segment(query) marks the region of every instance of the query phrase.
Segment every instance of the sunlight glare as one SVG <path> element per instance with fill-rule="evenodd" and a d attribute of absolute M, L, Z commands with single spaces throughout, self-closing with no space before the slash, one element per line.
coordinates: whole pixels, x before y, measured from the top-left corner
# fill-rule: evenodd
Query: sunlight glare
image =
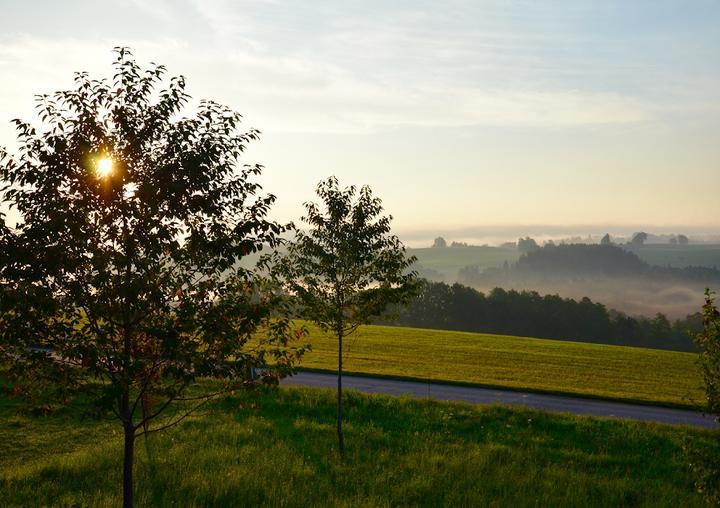
<path fill-rule="evenodd" d="M 109 175 L 112 171 L 112 161 L 109 157 L 104 157 L 98 160 L 97 167 L 97 175 L 101 177 L 105 177 Z"/>

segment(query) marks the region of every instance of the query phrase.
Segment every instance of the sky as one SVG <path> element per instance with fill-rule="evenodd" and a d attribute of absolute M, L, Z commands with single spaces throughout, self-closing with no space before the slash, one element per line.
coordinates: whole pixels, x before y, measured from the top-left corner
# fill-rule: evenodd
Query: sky
<path fill-rule="evenodd" d="M 264 164 L 263 186 L 279 198 L 272 214 L 280 220 L 297 220 L 320 179 L 335 174 L 343 184 L 370 185 L 401 232 L 466 231 L 521 226 L 600 231 L 606 228 L 720 232 L 720 2 L 710 0 L 506 1 L 316 1 L 312 2 L 163 0 L 155 1 L 0 1 L 0 146 L 15 147 L 11 118 L 32 119 L 33 95 L 69 88 L 74 71 L 86 70 L 94 77 L 111 77 L 112 47 L 129 45 L 140 63 L 165 63 L 170 75 L 184 74 L 192 97 L 217 100 L 244 114 L 247 126 L 262 130 L 261 140 L 251 146 L 245 162 Z"/>

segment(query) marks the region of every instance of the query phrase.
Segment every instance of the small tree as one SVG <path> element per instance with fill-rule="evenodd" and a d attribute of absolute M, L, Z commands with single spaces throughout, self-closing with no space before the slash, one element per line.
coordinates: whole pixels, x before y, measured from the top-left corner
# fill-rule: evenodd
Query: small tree
<path fill-rule="evenodd" d="M 523 253 L 528 253 L 539 249 L 540 248 L 536 241 L 532 238 L 528 236 L 529 237 L 523 238 L 519 238 L 517 244 L 518 250 Z"/>
<path fill-rule="evenodd" d="M 434 240 L 432 248 L 446 248 L 447 244 L 446 240 L 442 237 L 438 237 Z"/>
<path fill-rule="evenodd" d="M 353 186 L 341 190 L 336 177 L 331 177 L 317 185 L 317 193 L 323 204 L 305 203 L 306 216 L 301 219 L 309 226 L 309 231 L 299 231 L 296 240 L 290 245 L 285 264 L 288 287 L 299 299 L 304 317 L 313 321 L 326 333 L 332 334 L 338 341 L 337 416 L 337 434 L 340 454 L 344 454 L 344 440 L 342 430 L 342 377 L 343 339 L 357 330 L 359 326 L 370 322 L 372 318 L 384 314 L 390 306 L 407 302 L 416 292 L 419 284 L 416 273 L 408 269 L 417 259 L 406 256 L 404 247 L 397 237 L 390 234 L 390 216 L 383 216 L 381 200 L 373 196 L 369 187 L 364 186 L 359 191 Z"/>
<path fill-rule="evenodd" d="M 39 98 L 40 129 L 16 119 L 21 151 L 15 158 L 0 150 L 1 202 L 17 209 L 22 220 L 12 228 L 4 224 L 0 229 L 0 358 L 14 376 L 16 391 L 29 391 L 43 382 L 63 392 L 80 385 L 97 401 L 98 409 L 112 411 L 124 431 L 123 505 L 133 505 L 133 462 L 135 438 L 173 426 L 204 403 L 244 382 L 241 376 L 249 367 L 262 367 L 261 380 L 272 382 L 291 368 L 303 350 L 288 347 L 289 321 L 274 318 L 280 298 L 252 271 L 235 268 L 241 257 L 277 243 L 285 227 L 265 218 L 275 196 L 259 194 L 260 186 L 252 181 L 262 167 L 236 164 L 247 143 L 257 137 L 257 131 L 240 132 L 240 115 L 213 102 L 201 102 L 192 117 L 179 117 L 188 98 L 183 77 L 172 78 L 165 90 L 154 92 L 166 69 L 158 65 L 142 71 L 127 49 L 118 48 L 113 82 L 90 80 L 84 72 L 76 75 L 74 89 Z M 197 377 L 214 377 L 215 383 L 194 384 Z M 258 340 L 254 333 L 264 324 L 268 333 Z"/>
<path fill-rule="evenodd" d="M 686 235 L 682 234 L 680 234 L 677 236 L 677 240 L 678 244 L 683 245 L 688 245 L 689 243 L 689 239 Z"/>
<path fill-rule="evenodd" d="M 712 414 L 720 423 L 720 312 L 715 305 L 714 294 L 710 289 L 705 290 L 705 303 L 703 307 L 703 330 L 694 336 L 695 342 L 701 350 L 699 362 L 703 376 L 706 398 L 706 412 Z M 696 485 L 710 503 L 716 505 L 720 505 L 720 456 L 715 452 L 710 452 L 703 450 L 694 452 L 692 467 L 697 476 Z"/>
<path fill-rule="evenodd" d="M 609 233 L 606 233 L 601 239 L 600 241 L 600 245 L 611 245 L 612 243 Z"/>
<path fill-rule="evenodd" d="M 695 342 L 701 350 L 699 362 L 702 370 L 706 395 L 706 404 L 707 412 L 714 415 L 720 422 L 720 312 L 715 305 L 714 294 L 710 289 L 705 290 L 705 303 L 703 307 L 703 330 L 695 336 Z"/>
<path fill-rule="evenodd" d="M 638 232 L 633 235 L 633 236 L 630 242 L 632 245 L 637 246 L 641 246 L 647 241 L 648 235 L 647 233 L 643 232 Z"/>

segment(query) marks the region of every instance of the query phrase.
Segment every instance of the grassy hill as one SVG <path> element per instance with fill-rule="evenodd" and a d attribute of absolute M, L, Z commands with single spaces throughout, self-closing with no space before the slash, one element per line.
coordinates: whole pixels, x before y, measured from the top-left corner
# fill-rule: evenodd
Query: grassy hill
<path fill-rule="evenodd" d="M 137 506 L 298 506 L 653 506 L 703 506 L 689 473 L 683 447 L 717 449 L 709 431 L 510 409 L 494 406 L 485 407 L 348 393 L 346 408 L 347 457 L 342 462 L 335 453 L 334 396 L 330 391 L 282 388 L 277 396 L 262 393 L 254 403 L 239 394 L 215 405 L 209 413 L 186 421 L 180 426 L 138 441 L 135 473 Z M 0 506 L 119 506 L 122 438 L 117 424 L 79 417 L 77 407 L 47 416 L 17 416 L 10 403 L 0 399 Z"/>
<path fill-rule="evenodd" d="M 680 268 L 689 266 L 720 267 L 720 245 L 681 245 L 659 244 L 652 244 L 639 247 L 624 247 L 635 253 L 644 261 L 652 265 L 678 267 Z"/>
<path fill-rule="evenodd" d="M 365 326 L 345 341 L 344 369 L 349 372 L 425 379 L 588 396 L 680 406 L 697 406 L 703 399 L 700 373 L 696 365 L 696 354 L 607 345 L 461 332 L 381 326 Z M 303 360 L 303 367 L 333 370 L 337 364 L 336 342 L 312 326 L 309 341 L 314 349 Z"/>
<path fill-rule="evenodd" d="M 448 282 L 457 280 L 458 272 L 461 268 L 471 265 L 478 266 L 482 269 L 490 267 L 502 266 L 504 262 L 513 263 L 517 261 L 520 256 L 520 252 L 514 248 L 493 247 L 485 246 L 471 246 L 467 247 L 425 248 L 408 249 L 408 254 L 416 256 L 421 266 L 441 273 Z"/>
<path fill-rule="evenodd" d="M 510 265 L 519 259 L 520 253 L 517 249 L 513 248 L 482 246 L 472 246 L 468 247 L 426 248 L 407 249 L 410 254 L 417 256 L 419 265 L 440 272 L 445 277 L 445 281 L 450 282 L 457 280 L 459 269 L 468 266 L 478 266 L 482 269 L 490 267 L 501 267 L 506 260 Z M 720 245 L 692 245 L 648 244 L 638 248 L 623 247 L 637 254 L 640 259 L 652 265 L 682 267 L 691 266 L 720 267 Z"/>

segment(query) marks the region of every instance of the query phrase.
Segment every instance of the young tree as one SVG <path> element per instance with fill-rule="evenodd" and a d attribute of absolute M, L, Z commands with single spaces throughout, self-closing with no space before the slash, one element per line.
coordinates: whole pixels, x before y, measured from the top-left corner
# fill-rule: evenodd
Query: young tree
<path fill-rule="evenodd" d="M 714 294 L 710 289 L 705 290 L 705 303 L 703 307 L 703 330 L 694 336 L 696 343 L 701 350 L 699 362 L 703 376 L 706 398 L 706 413 L 713 415 L 720 423 L 720 312 L 715 305 Z M 720 505 L 720 456 L 716 453 L 704 451 L 694 453 L 692 467 L 697 477 L 696 485 L 706 498 L 713 505 Z"/>
<path fill-rule="evenodd" d="M 300 299 L 302 316 L 313 321 L 326 333 L 334 335 L 338 341 L 337 437 L 340 454 L 344 454 L 344 441 L 342 429 L 342 377 L 343 339 L 374 318 L 383 315 L 390 306 L 405 303 L 415 294 L 419 284 L 416 273 L 408 269 L 417 259 L 406 256 L 405 248 L 396 236 L 390 234 L 391 216 L 383 216 L 381 200 L 373 196 L 369 187 L 365 186 L 358 191 L 354 186 L 341 189 L 335 177 L 331 177 L 317 185 L 317 194 L 322 201 L 321 205 L 311 202 L 305 204 L 306 214 L 302 219 L 308 226 L 308 231 L 299 231 L 295 240 L 290 246 L 285 262 L 285 272 L 289 291 Z"/>
<path fill-rule="evenodd" d="M 77 383 L 94 396 L 99 408 L 113 411 L 124 431 L 123 505 L 133 505 L 132 471 L 135 438 L 173 426 L 209 400 L 248 380 L 240 377 L 250 367 L 262 367 L 261 380 L 272 383 L 293 366 L 303 349 L 288 346 L 289 323 L 275 315 L 280 299 L 254 271 L 237 269 L 239 259 L 266 246 L 275 247 L 285 227 L 265 218 L 275 196 L 261 194 L 261 187 L 252 181 L 262 167 L 237 164 L 248 142 L 257 138 L 257 131 L 240 132 L 240 115 L 212 101 L 201 101 L 191 117 L 179 117 L 189 98 L 183 76 L 172 78 L 164 90 L 155 90 L 163 82 L 164 66 L 154 65 L 143 71 L 126 48 L 117 48 L 113 81 L 91 80 L 84 72 L 76 75 L 74 89 L 37 98 L 41 128 L 16 119 L 20 148 L 16 158 L 0 151 L 2 201 L 19 211 L 20 223 L 0 228 L 0 357 L 16 375 L 16 388 L 32 387 L 44 379 L 63 391 Z M 199 377 L 214 377 L 215 382 L 193 383 Z M 266 332 L 259 341 L 253 334 L 263 325 Z"/>
<path fill-rule="evenodd" d="M 714 294 L 710 289 L 705 290 L 705 303 L 703 307 L 703 330 L 695 336 L 695 341 L 702 352 L 700 356 L 700 364 L 703 375 L 706 395 L 707 412 L 714 415 L 720 422 L 720 312 L 715 305 Z"/>

